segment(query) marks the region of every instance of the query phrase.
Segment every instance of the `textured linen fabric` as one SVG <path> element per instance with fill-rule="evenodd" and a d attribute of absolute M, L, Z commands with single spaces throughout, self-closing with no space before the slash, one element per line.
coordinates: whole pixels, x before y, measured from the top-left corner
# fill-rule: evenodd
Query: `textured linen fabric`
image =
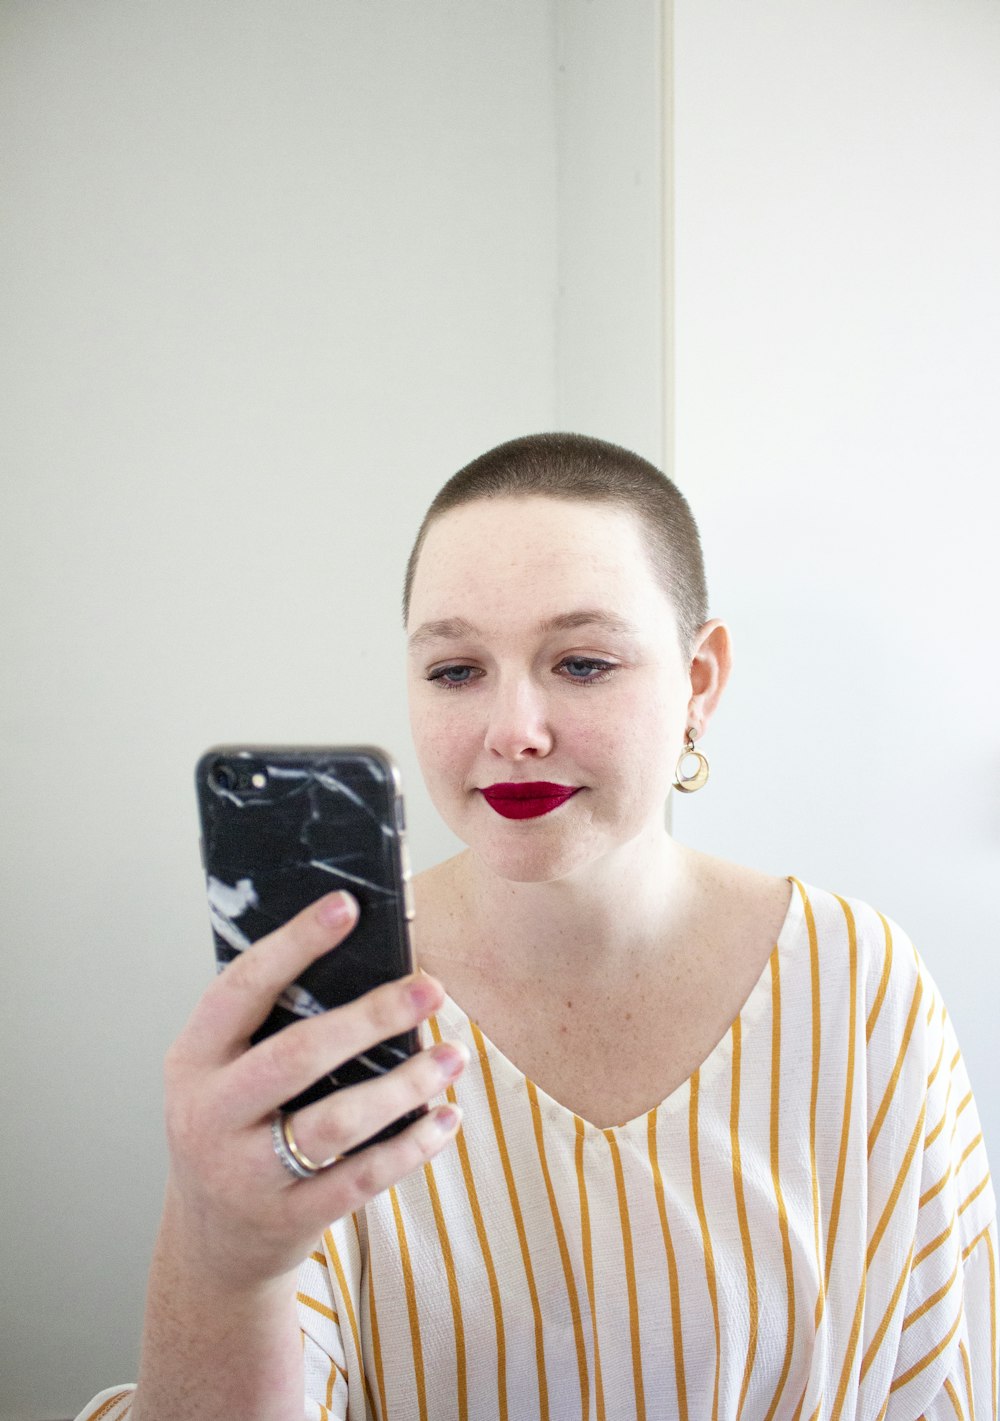
<path fill-rule="evenodd" d="M 450 1096 L 464 1108 L 457 1145 L 328 1231 L 298 1276 L 309 1421 L 586 1421 L 862 1418 L 997 1419 L 997 1212 L 975 1105 L 952 1026 L 932 979 L 903 931 L 868 906 L 793 882 L 791 901 L 776 947 L 737 1020 L 694 1075 L 650 1113 L 608 1130 L 590 1125 L 528 1082 L 450 999 L 429 1025 L 432 1036 L 464 1039 L 473 1057 Z M 118 1421 L 128 1410 L 111 1391 L 94 1400 L 77 1421 Z"/>

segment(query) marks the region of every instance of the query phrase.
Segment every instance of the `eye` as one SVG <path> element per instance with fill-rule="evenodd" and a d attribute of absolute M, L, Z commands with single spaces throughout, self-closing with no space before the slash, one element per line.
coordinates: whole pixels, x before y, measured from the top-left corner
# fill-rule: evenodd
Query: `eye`
<path fill-rule="evenodd" d="M 615 664 L 601 659 L 582 657 L 567 657 L 554 669 L 566 671 L 566 678 L 584 684 L 593 684 L 608 680 L 618 668 Z"/>
<path fill-rule="evenodd" d="M 434 682 L 445 688 L 458 688 L 468 684 L 483 673 L 468 665 L 457 664 L 438 668 L 428 674 L 426 678 L 429 682 Z"/>

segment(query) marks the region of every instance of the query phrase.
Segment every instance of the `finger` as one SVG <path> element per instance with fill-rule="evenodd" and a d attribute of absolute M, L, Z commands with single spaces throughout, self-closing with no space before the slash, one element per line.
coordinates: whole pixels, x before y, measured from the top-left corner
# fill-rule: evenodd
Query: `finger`
<path fill-rule="evenodd" d="M 340 1161 L 312 1179 L 293 1183 L 288 1193 L 289 1205 L 304 1223 L 311 1220 L 343 1217 L 361 1208 L 372 1198 L 436 1155 L 456 1134 L 461 1123 L 461 1109 L 451 1102 L 436 1108 L 391 1139 L 375 1144 L 356 1155 Z"/>
<path fill-rule="evenodd" d="M 391 1038 L 412 1030 L 443 1002 L 444 990 L 440 983 L 425 974 L 419 973 L 378 986 L 354 1001 L 278 1031 L 244 1053 L 231 1066 L 224 1088 L 231 1097 L 229 1111 L 235 1123 L 249 1124 L 271 1115 L 275 1109 L 354 1057 Z"/>
<path fill-rule="evenodd" d="M 348 893 L 333 893 L 313 903 L 280 928 L 257 941 L 224 968 L 205 991 L 184 1030 L 185 1053 L 204 1061 L 221 1061 L 244 1049 L 248 1039 L 268 1016 L 278 996 L 315 960 L 347 938 L 358 917 L 358 904 Z"/>
<path fill-rule="evenodd" d="M 383 1076 L 336 1092 L 322 1101 L 295 1112 L 292 1120 L 295 1139 L 307 1158 L 318 1163 L 347 1153 L 407 1114 L 426 1105 L 461 1074 L 470 1058 L 467 1048 L 460 1042 L 440 1042 Z"/>

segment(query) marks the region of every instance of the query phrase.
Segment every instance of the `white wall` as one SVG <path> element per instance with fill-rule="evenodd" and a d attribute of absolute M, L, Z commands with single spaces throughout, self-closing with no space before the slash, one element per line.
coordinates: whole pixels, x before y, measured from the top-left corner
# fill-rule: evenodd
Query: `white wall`
<path fill-rule="evenodd" d="M 450 471 L 499 440 L 589 414 L 590 429 L 659 457 L 658 295 L 660 190 L 655 0 L 598 0 L 585 15 L 538 0 L 336 0 L 174 0 L 167 6 L 116 0 L 7 1 L 0 16 L 0 232 L 0 358 L 4 697 L 0 706 L 4 925 L 2 1002 L 4 1158 L 0 1195 L 0 1417 L 8 1421 L 72 1414 L 100 1386 L 134 1377 L 145 1273 L 166 1165 L 160 1126 L 160 1059 L 212 970 L 197 847 L 191 771 L 198 752 L 218 739 L 376 740 L 398 752 L 409 788 L 412 849 L 418 868 L 450 849 L 418 782 L 406 728 L 398 606 L 402 567 L 423 508 Z M 615 352 L 597 371 L 563 331 L 561 201 L 600 251 L 629 253 L 612 273 L 623 314 L 604 331 Z M 642 141 L 631 155 L 634 200 L 601 201 L 617 181 L 615 145 L 575 156 L 561 116 L 589 84 L 587 31 L 623 18 L 611 71 L 589 99 L 594 122 L 612 136 L 621 114 Z M 616 302 L 575 282 L 570 303 L 578 321 L 590 298 L 611 322 Z"/>
<path fill-rule="evenodd" d="M 662 8 L 660 0 L 587 0 L 557 0 L 556 68 L 558 203 L 558 268 L 556 402 L 557 426 L 624 443 L 661 467 L 664 454 L 664 345 L 666 322 L 662 225 L 664 201 L 663 62 Z"/>
<path fill-rule="evenodd" d="M 704 526 L 714 613 L 730 619 L 737 639 L 735 679 L 705 742 L 714 776 L 705 791 L 674 807 L 678 837 L 873 903 L 907 928 L 937 978 L 960 1036 L 995 1162 L 1000 1160 L 1000 1107 L 996 1092 L 1000 917 L 1000 681 L 998 677 L 1000 398 L 1000 10 L 994 1 L 785 0 L 675 0 L 676 470 Z"/>

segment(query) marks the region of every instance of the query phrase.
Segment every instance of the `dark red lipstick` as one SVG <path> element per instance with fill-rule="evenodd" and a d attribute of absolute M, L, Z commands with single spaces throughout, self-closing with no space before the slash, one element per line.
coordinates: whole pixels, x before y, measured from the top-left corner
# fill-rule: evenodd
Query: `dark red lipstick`
<path fill-rule="evenodd" d="M 481 792 L 491 808 L 504 817 L 512 819 L 524 819 L 544 815 L 559 807 L 577 792 L 578 787 L 541 781 L 527 782 L 498 783 L 485 788 Z"/>

